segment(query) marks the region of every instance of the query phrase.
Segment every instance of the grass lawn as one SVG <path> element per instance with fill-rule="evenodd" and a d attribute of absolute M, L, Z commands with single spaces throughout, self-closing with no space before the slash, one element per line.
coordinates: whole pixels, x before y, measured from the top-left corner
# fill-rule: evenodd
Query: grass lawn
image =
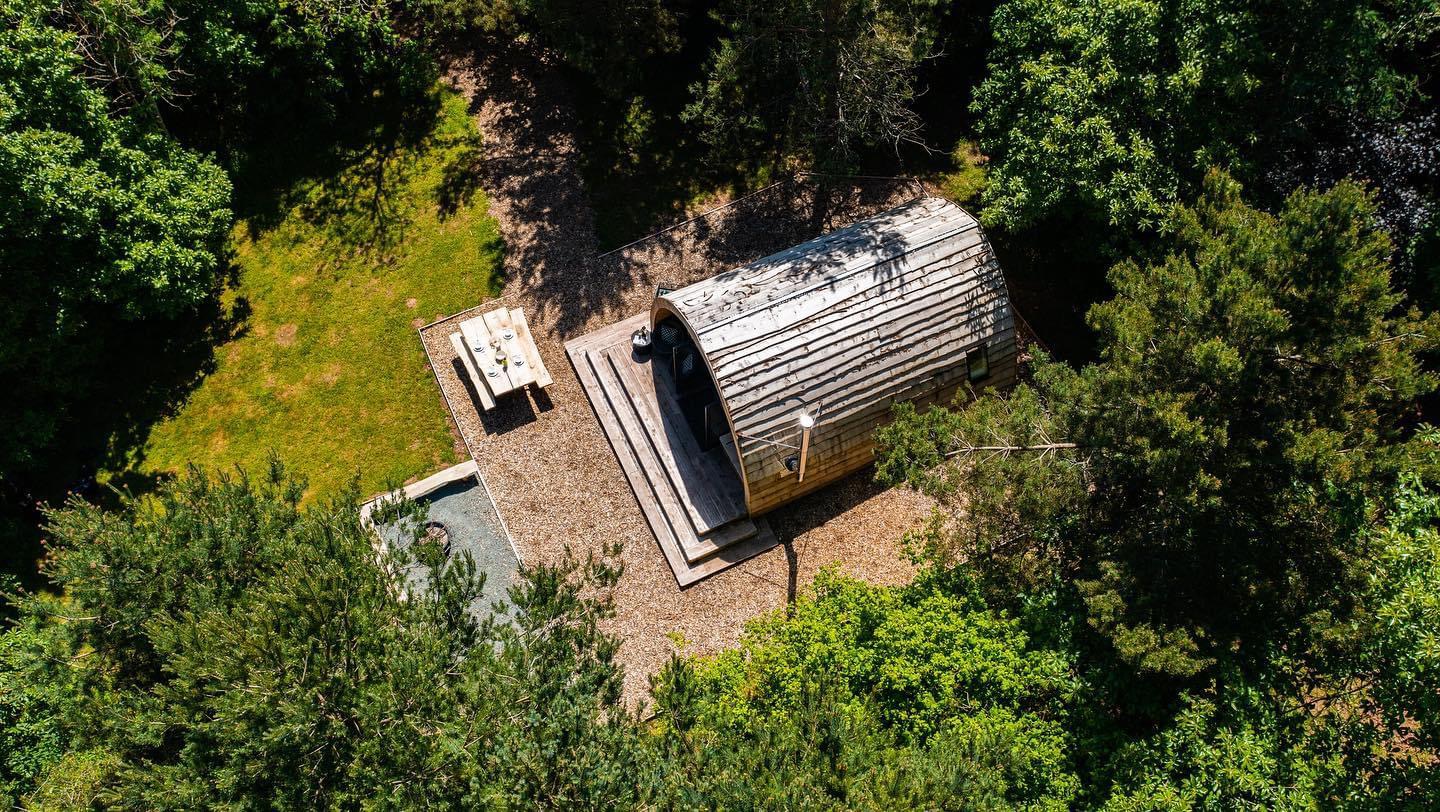
<path fill-rule="evenodd" d="M 443 404 L 415 331 L 420 324 L 480 303 L 497 292 L 502 243 L 482 193 L 465 184 L 465 169 L 479 153 L 479 137 L 460 97 L 444 92 L 433 131 L 408 148 L 369 148 L 336 175 L 297 186 L 273 224 L 239 223 L 232 238 L 238 277 L 225 296 L 232 309 L 244 316 L 237 337 L 216 348 L 215 367 L 175 414 L 157 425 L 142 446 L 131 453 L 127 471 L 150 476 L 180 471 L 190 462 L 212 469 L 236 465 L 262 471 L 272 448 L 292 470 L 309 478 L 311 497 L 340 491 L 357 473 L 365 495 L 457 462 Z"/>

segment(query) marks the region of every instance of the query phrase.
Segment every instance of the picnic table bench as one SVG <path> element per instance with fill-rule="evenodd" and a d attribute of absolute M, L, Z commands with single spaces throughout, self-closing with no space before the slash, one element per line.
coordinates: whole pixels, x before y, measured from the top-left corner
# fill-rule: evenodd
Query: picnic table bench
<path fill-rule="evenodd" d="M 541 388 L 551 386 L 552 380 L 539 354 L 522 309 L 508 309 L 503 307 L 461 322 L 459 332 L 451 334 L 450 340 L 473 384 L 482 406 L 487 411 L 495 407 L 497 398 L 532 385 Z"/>

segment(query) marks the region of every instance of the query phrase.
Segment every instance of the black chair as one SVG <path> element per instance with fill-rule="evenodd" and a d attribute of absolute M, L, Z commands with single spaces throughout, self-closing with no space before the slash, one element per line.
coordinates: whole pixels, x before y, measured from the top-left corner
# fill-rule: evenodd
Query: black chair
<path fill-rule="evenodd" d="M 698 353 L 693 346 L 683 345 L 672 348 L 672 370 L 678 388 L 682 393 L 689 390 L 689 385 L 695 383 L 701 365 Z"/>
<path fill-rule="evenodd" d="M 653 339 L 656 349 L 665 354 L 677 347 L 690 344 L 688 333 L 674 318 L 668 318 L 661 321 L 653 331 Z"/>

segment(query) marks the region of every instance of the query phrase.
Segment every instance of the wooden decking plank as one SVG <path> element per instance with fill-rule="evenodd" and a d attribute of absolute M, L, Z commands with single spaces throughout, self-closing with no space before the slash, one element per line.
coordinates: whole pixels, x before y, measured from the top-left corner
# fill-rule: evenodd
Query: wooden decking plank
<path fill-rule="evenodd" d="M 692 542 L 682 539 L 688 560 L 693 564 L 711 556 L 727 547 L 750 538 L 757 532 L 757 525 L 755 521 L 747 517 L 726 524 L 700 535 Z"/>
<path fill-rule="evenodd" d="M 566 345 L 566 356 L 585 392 L 626 478 L 665 558 L 679 586 L 687 586 L 778 545 L 775 535 L 764 519 L 751 524 L 745 535 L 698 560 L 688 560 L 681 543 L 651 492 L 628 437 L 619 427 L 590 362 L 589 354 L 578 341 Z M 629 341 L 629 330 L 623 336 Z"/>
<path fill-rule="evenodd" d="M 663 554 L 678 579 L 681 571 L 687 571 L 689 567 L 680 544 L 657 498 L 645 498 L 653 495 L 628 437 L 618 426 L 617 418 L 600 385 L 590 354 L 584 350 L 567 351 L 576 374 L 587 394 L 597 417 L 646 520 Z"/>
<path fill-rule="evenodd" d="M 612 362 L 625 367 L 632 385 L 668 436 L 681 446 L 680 453 L 668 455 L 678 468 L 687 488 L 701 490 L 710 495 L 719 509 L 721 518 L 746 515 L 742 483 L 738 476 L 711 454 L 701 451 L 685 417 L 679 409 L 677 388 L 670 372 L 665 367 L 653 368 L 653 361 L 643 367 L 629 360 L 628 347 L 612 350 Z"/>
<path fill-rule="evenodd" d="M 739 482 L 730 472 L 714 470 L 709 458 L 700 449 L 682 415 L 670 406 L 673 402 L 670 392 L 663 390 L 663 383 L 658 387 L 649 365 L 642 367 L 629 361 L 629 346 L 602 351 L 625 386 L 631 403 L 667 474 L 680 494 L 694 522 L 697 533 L 704 533 L 747 515 L 742 501 L 736 498 Z"/>
<path fill-rule="evenodd" d="M 596 341 L 598 334 L 591 334 L 566 344 L 566 354 L 615 454 L 657 542 L 679 585 L 685 587 L 778 545 L 773 532 L 764 520 L 737 522 L 720 529 L 719 533 L 736 536 L 723 545 L 692 537 L 694 545 L 707 547 L 709 551 L 702 558 L 688 558 L 685 546 L 662 509 L 642 469 L 629 435 L 622 430 L 601 385 L 586 348 L 624 343 L 628 347 L 629 332 L 645 320 L 644 314 L 606 329 L 618 337 L 616 341 Z"/>
<path fill-rule="evenodd" d="M 629 341 L 630 335 L 638 328 L 649 324 L 649 313 L 641 313 L 596 331 L 575 338 L 565 343 L 567 353 L 573 356 L 575 352 L 596 350 Z"/>
<path fill-rule="evenodd" d="M 714 554 L 690 566 L 683 572 L 676 571 L 677 582 L 683 587 L 707 578 L 747 559 L 778 546 L 779 542 L 766 520 L 762 518 L 756 521 L 756 530 L 754 534 L 745 539 L 726 546 Z"/>
<path fill-rule="evenodd" d="M 695 492 L 683 490 L 685 484 L 674 479 L 674 461 L 665 459 L 648 427 L 641 422 L 639 415 L 641 409 L 605 352 L 588 352 L 592 368 L 630 448 L 637 456 L 650 492 L 660 501 L 670 529 L 678 540 L 687 562 L 694 563 L 714 554 L 727 545 L 746 539 L 755 533 L 756 527 L 743 512 L 727 520 L 703 528 L 696 525 L 694 509 Z"/>
<path fill-rule="evenodd" d="M 608 404 L 616 426 L 637 457 L 649 492 L 653 493 L 677 530 L 683 527 L 691 527 L 692 517 L 687 515 L 687 504 L 676 491 L 655 453 L 648 437 L 635 414 L 632 403 L 621 382 L 615 375 L 603 353 L 591 352 L 586 354 L 591 369 Z"/>

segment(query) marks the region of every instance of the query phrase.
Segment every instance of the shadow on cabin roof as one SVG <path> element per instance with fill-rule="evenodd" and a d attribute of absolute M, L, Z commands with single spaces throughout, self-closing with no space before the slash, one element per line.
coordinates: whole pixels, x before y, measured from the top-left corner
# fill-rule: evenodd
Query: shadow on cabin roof
<path fill-rule="evenodd" d="M 936 403 L 950 400 L 967 382 L 1006 386 L 1014 376 L 1014 319 L 1004 278 L 989 242 L 975 218 L 948 200 L 927 196 L 742 266 L 655 298 L 652 324 L 674 317 L 682 322 L 706 363 L 738 446 L 749 511 L 757 515 L 869 463 L 871 456 L 870 435 L 897 402 Z M 787 459 L 802 442 L 796 416 L 803 412 L 815 421 L 809 440 L 809 473 L 801 479 Z M 982 352 L 986 375 L 976 378 L 969 367 L 974 352 Z"/>

